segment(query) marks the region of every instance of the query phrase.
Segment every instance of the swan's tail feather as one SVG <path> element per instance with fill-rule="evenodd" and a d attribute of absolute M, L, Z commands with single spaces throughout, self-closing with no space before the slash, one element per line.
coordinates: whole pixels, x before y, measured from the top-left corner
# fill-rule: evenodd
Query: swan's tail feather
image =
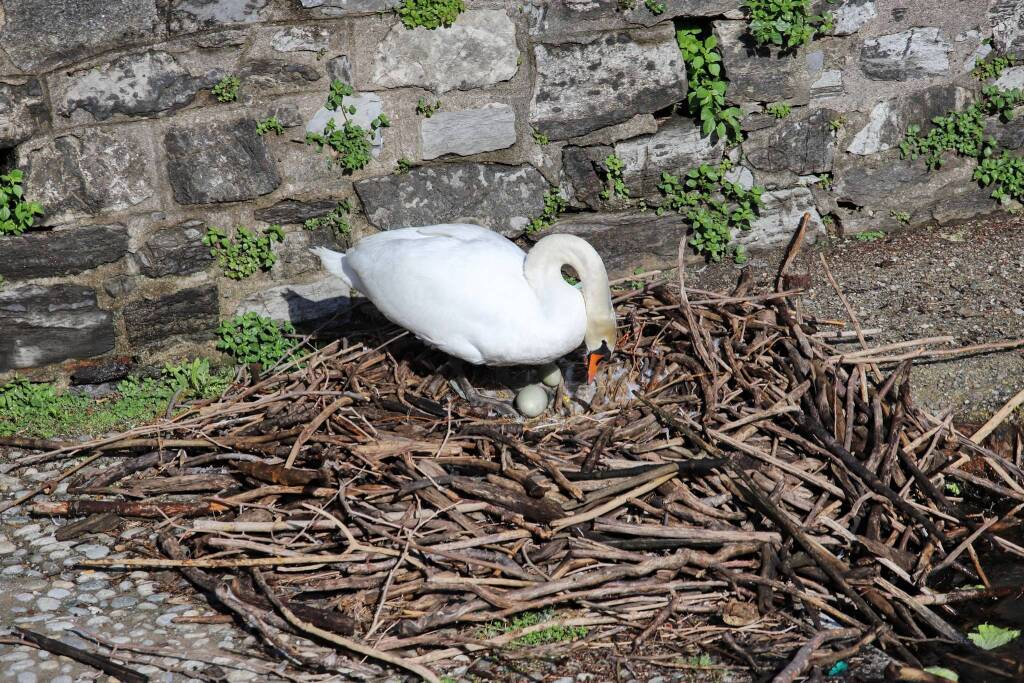
<path fill-rule="evenodd" d="M 323 266 L 326 270 L 346 283 L 349 287 L 362 291 L 362 285 L 356 273 L 346 261 L 346 255 L 323 247 L 314 247 L 309 250 L 320 258 Z"/>

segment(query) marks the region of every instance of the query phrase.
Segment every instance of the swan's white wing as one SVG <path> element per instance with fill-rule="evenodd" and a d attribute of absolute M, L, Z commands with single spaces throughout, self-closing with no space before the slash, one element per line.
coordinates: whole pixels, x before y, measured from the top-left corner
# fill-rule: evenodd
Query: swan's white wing
<path fill-rule="evenodd" d="M 522 273 L 526 253 L 510 241 L 483 227 L 464 225 L 443 225 L 391 231 L 368 237 L 347 253 L 345 262 L 355 270 L 364 286 L 363 293 L 392 321 L 414 332 L 418 337 L 452 355 L 474 363 L 499 364 L 542 363 L 564 354 L 580 343 L 586 325 L 582 304 L 568 314 L 564 324 L 548 325 L 540 301 Z"/>

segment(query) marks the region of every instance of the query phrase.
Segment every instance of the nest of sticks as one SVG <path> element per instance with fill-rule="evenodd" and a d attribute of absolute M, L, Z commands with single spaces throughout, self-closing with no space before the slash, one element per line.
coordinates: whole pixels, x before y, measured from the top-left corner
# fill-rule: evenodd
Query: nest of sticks
<path fill-rule="evenodd" d="M 430 680 L 457 654 L 504 656 L 519 639 L 541 629 L 586 627 L 586 637 L 530 649 L 536 655 L 667 642 L 675 653 L 711 650 L 762 677 L 791 680 L 812 667 L 823 670 L 871 644 L 907 667 L 920 666 L 918 642 L 966 642 L 950 621 L 950 603 L 996 595 L 998 590 L 954 590 L 951 585 L 986 582 L 974 548 L 1021 555 L 1024 551 L 999 535 L 1015 524 L 1024 472 L 957 430 L 947 415 L 935 417 L 914 404 L 908 387 L 911 359 L 929 353 L 910 342 L 843 352 L 833 333 L 802 313 L 796 294 L 788 291 L 712 293 L 655 283 L 617 296 L 620 336 L 616 357 L 587 401 L 561 387 L 548 414 L 526 423 L 490 418 L 462 402 L 438 369 L 444 359 L 394 328 L 352 322 L 342 338 L 247 385 L 237 385 L 221 398 L 184 407 L 175 418 L 94 442 L 70 445 L 34 459 L 76 452 L 124 456 L 115 466 L 76 471 L 66 500 L 35 502 L 35 513 L 72 517 L 105 514 L 158 520 L 159 542 L 137 558 L 84 563 L 177 569 L 216 607 L 258 634 L 268 649 L 301 671 L 372 680 L 389 667 Z M 943 492 L 951 477 L 1003 502 L 998 515 L 986 519 Z M 486 626 L 528 611 L 549 611 L 553 619 L 504 632 Z"/>

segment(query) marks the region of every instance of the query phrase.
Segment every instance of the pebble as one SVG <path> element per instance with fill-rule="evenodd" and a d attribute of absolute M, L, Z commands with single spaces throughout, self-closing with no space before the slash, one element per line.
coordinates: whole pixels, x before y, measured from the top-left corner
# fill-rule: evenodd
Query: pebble
<path fill-rule="evenodd" d="M 65 588 L 57 587 L 50 590 L 47 594 L 49 597 L 61 600 L 68 597 L 71 594 L 70 591 Z"/>
<path fill-rule="evenodd" d="M 87 558 L 92 560 L 104 558 L 109 554 L 110 550 L 105 546 L 94 544 L 87 544 L 76 547 L 76 550 L 80 553 L 84 554 Z"/>
<path fill-rule="evenodd" d="M 3 569 L 0 573 L 5 576 L 9 576 L 18 575 L 22 573 L 24 569 L 23 565 L 18 564 L 14 564 Z"/>
<path fill-rule="evenodd" d="M 15 552 L 16 546 L 4 538 L 0 538 L 0 556 L 5 556 Z"/>
<path fill-rule="evenodd" d="M 17 683 L 36 683 L 38 679 L 35 673 L 28 671 L 24 671 L 19 673 L 16 679 Z"/>
<path fill-rule="evenodd" d="M 60 606 L 60 601 L 51 597 L 41 597 L 36 602 L 36 606 L 42 611 L 56 611 Z"/>

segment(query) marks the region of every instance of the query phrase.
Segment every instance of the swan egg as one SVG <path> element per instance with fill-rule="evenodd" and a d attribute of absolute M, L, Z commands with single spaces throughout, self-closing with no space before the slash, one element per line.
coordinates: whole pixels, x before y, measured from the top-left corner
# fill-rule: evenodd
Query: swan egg
<path fill-rule="evenodd" d="M 540 372 L 540 379 L 546 386 L 554 388 L 558 386 L 562 380 L 562 375 L 559 368 L 556 364 L 552 363 L 541 367 Z"/>
<path fill-rule="evenodd" d="M 530 418 L 538 416 L 546 409 L 548 402 L 548 394 L 541 385 L 534 384 L 526 387 L 519 391 L 516 397 L 515 402 L 516 407 L 521 414 Z"/>

